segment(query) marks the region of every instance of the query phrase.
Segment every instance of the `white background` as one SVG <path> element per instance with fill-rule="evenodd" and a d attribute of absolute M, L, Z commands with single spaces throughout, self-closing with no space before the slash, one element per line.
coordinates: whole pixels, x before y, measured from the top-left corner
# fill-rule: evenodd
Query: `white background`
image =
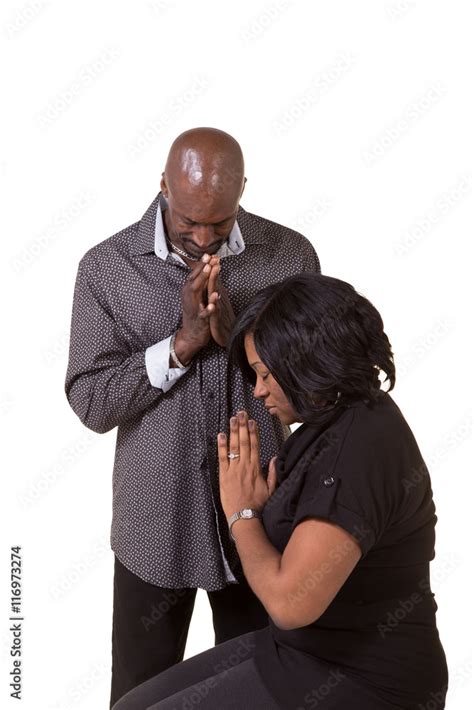
<path fill-rule="evenodd" d="M 87 430 L 69 408 L 64 391 L 72 294 L 78 261 L 87 249 L 140 218 L 155 196 L 170 143 L 182 130 L 202 124 L 222 128 L 237 137 L 245 153 L 248 183 L 241 203 L 246 209 L 304 232 L 320 255 L 323 272 L 350 281 L 379 308 L 395 353 L 398 375 L 394 396 L 413 430 L 430 469 L 438 517 L 436 558 L 432 564 L 432 585 L 439 606 L 438 624 L 451 672 L 448 709 L 468 708 L 471 678 L 469 560 L 471 556 L 471 486 L 466 457 L 472 424 L 466 388 L 472 356 L 463 333 L 472 322 L 465 288 L 472 271 L 466 249 L 466 222 L 472 182 L 469 144 L 473 121 L 467 98 L 472 85 L 467 48 L 473 41 L 468 2 L 425 0 L 219 2 L 182 0 L 59 1 L 2 3 L 0 26 L 4 75 L 0 165 L 3 213 L 1 277 L 3 316 L 2 379 L 0 397 L 3 472 L 0 607 L 2 613 L 0 699 L 2 707 L 20 707 L 10 698 L 9 549 L 21 544 L 24 562 L 23 709 L 108 708 L 110 672 L 113 555 L 109 548 L 112 467 L 116 431 L 101 436 Z M 214 643 L 206 593 L 199 592 L 185 656 L 193 655 Z"/>

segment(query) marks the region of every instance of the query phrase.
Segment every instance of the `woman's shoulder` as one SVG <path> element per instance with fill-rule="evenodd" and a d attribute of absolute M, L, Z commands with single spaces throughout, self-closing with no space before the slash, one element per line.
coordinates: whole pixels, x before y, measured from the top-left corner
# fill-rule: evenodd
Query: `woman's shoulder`
<path fill-rule="evenodd" d="M 277 463 L 280 481 L 296 467 L 300 475 L 310 476 L 315 472 L 319 473 L 322 468 L 342 471 L 346 469 L 350 470 L 352 476 L 367 477 L 372 470 L 378 476 L 380 471 L 384 468 L 385 476 L 389 476 L 389 468 L 395 474 L 410 465 L 418 466 L 421 460 L 421 455 L 412 432 L 398 406 L 388 393 L 382 392 L 380 397 L 374 402 L 358 401 L 342 406 L 329 425 L 321 427 L 312 424 L 304 423 L 293 431 L 280 452 Z"/>
<path fill-rule="evenodd" d="M 400 409 L 388 393 L 383 392 L 375 402 L 359 401 L 342 406 L 338 416 L 321 432 L 311 425 L 304 424 L 294 434 L 294 442 L 289 454 L 290 464 L 298 463 L 305 472 L 306 477 L 321 472 L 322 468 L 341 474 L 348 473 L 354 482 L 366 482 L 373 477 L 380 481 L 382 471 L 385 482 L 392 478 L 397 486 L 399 475 L 414 467 L 418 468 L 423 462 L 416 440 Z"/>
<path fill-rule="evenodd" d="M 352 407 L 353 415 L 342 445 L 335 460 L 335 472 L 345 480 L 353 495 L 362 496 L 363 491 L 376 492 L 380 498 L 390 498 L 392 508 L 403 501 L 404 495 L 403 482 L 409 478 L 412 471 L 422 470 L 429 486 L 429 475 L 417 442 L 399 407 L 389 395 L 385 393 L 381 399 L 373 404 L 357 403 Z"/>
<path fill-rule="evenodd" d="M 389 450 L 391 451 L 401 445 L 409 446 L 418 452 L 415 438 L 412 431 L 400 409 L 389 393 L 383 392 L 377 400 L 373 402 L 359 401 L 347 407 L 354 412 L 351 424 L 351 435 L 358 438 L 363 437 L 364 441 L 382 452 Z"/>

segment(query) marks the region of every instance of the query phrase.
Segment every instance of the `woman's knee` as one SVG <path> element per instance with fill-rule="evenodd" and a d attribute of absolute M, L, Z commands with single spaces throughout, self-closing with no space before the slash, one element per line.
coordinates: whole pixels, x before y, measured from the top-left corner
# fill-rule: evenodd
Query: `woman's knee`
<path fill-rule="evenodd" d="M 202 689 L 196 692 L 208 692 L 215 683 L 212 679 L 230 670 L 253 656 L 255 645 L 254 632 L 250 632 L 229 640 L 174 665 L 133 689 L 114 704 L 112 710 L 143 710 L 178 693 L 185 689 L 203 685 Z"/>

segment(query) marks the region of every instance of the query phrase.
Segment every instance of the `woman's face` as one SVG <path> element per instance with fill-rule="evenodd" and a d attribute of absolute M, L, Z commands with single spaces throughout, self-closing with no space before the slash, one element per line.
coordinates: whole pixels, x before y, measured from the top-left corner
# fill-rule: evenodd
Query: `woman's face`
<path fill-rule="evenodd" d="M 248 362 L 256 374 L 256 384 L 254 390 L 254 397 L 263 400 L 271 415 L 276 415 L 283 424 L 291 424 L 300 421 L 297 414 L 288 401 L 283 391 L 268 369 L 260 359 L 254 347 L 253 334 L 246 334 L 244 341 L 245 349 Z"/>

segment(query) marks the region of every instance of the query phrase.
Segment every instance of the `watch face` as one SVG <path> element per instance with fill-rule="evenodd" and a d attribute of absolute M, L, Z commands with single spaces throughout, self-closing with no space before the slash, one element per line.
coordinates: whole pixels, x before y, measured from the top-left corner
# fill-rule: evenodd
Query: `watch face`
<path fill-rule="evenodd" d="M 253 517 L 252 516 L 253 514 L 251 509 L 243 509 L 242 512 L 242 517 L 247 518 Z"/>

